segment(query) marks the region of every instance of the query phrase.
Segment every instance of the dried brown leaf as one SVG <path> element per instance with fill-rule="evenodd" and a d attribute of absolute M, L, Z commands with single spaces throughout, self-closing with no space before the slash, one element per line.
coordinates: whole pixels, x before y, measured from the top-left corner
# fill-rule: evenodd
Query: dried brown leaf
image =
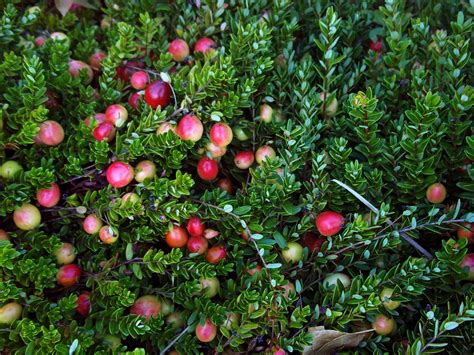
<path fill-rule="evenodd" d="M 334 330 L 327 330 L 321 326 L 319 327 L 314 327 L 309 329 L 309 333 L 313 336 L 313 340 L 312 345 L 305 348 L 303 354 L 304 355 L 329 355 L 340 349 L 351 348 L 355 347 L 371 333 L 374 329 L 371 329 L 353 333 L 347 333 Z"/>

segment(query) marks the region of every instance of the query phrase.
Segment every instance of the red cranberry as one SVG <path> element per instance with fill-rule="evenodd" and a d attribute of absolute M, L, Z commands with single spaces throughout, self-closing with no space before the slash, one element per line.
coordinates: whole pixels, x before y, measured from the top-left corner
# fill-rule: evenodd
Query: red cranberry
<path fill-rule="evenodd" d="M 97 125 L 106 121 L 106 119 L 105 114 L 101 113 L 96 113 L 92 119 L 94 121 L 98 124 Z M 88 127 L 92 126 L 91 125 L 91 119 L 90 117 L 86 117 L 84 120 L 84 124 Z"/>
<path fill-rule="evenodd" d="M 133 180 L 134 176 L 134 170 L 129 164 L 121 162 L 115 162 L 109 166 L 106 172 L 106 177 L 109 184 L 116 188 L 120 188 L 125 186 L 129 184 Z"/>
<path fill-rule="evenodd" d="M 146 103 L 155 109 L 159 106 L 163 109 L 170 103 L 171 99 L 171 88 L 169 84 L 163 81 L 159 80 L 148 85 L 145 91 L 145 95 L 144 96 Z"/>
<path fill-rule="evenodd" d="M 162 307 L 161 303 L 157 297 L 152 295 L 147 295 L 141 297 L 137 299 L 131 308 L 130 311 L 131 314 L 138 315 L 146 318 L 147 320 L 158 315 Z"/>
<path fill-rule="evenodd" d="M 221 245 L 216 245 L 207 250 L 206 259 L 209 263 L 213 264 L 217 264 L 220 261 L 226 258 L 227 254 L 225 247 Z"/>
<path fill-rule="evenodd" d="M 232 195 L 234 190 L 233 185 L 231 180 L 227 178 L 222 178 L 217 181 L 217 187 L 231 195 L 231 193 Z"/>
<path fill-rule="evenodd" d="M 59 284 L 65 287 L 69 287 L 77 283 L 79 279 L 81 274 L 81 270 L 79 266 L 75 264 L 68 264 L 70 265 L 65 265 L 61 267 L 57 273 L 56 277 Z"/>
<path fill-rule="evenodd" d="M 130 83 L 131 85 L 134 89 L 141 90 L 145 88 L 149 80 L 149 77 L 147 73 L 143 71 L 137 71 L 131 76 Z"/>
<path fill-rule="evenodd" d="M 207 157 L 204 157 L 199 160 L 197 168 L 198 176 L 199 174 L 200 178 L 206 181 L 210 181 L 216 178 L 219 170 L 218 165 L 216 161 Z"/>
<path fill-rule="evenodd" d="M 183 227 L 174 225 L 172 229 L 168 231 L 166 235 L 165 236 L 165 240 L 168 245 L 172 248 L 179 248 L 183 247 L 187 244 L 188 240 L 188 236 L 186 231 Z"/>
<path fill-rule="evenodd" d="M 426 195 L 427 198 L 430 203 L 441 203 L 445 200 L 446 196 L 446 189 L 444 185 L 440 183 L 435 183 L 431 185 L 430 185 L 427 190 Z"/>
<path fill-rule="evenodd" d="M 205 228 L 204 224 L 203 224 L 201 219 L 198 217 L 193 217 L 191 218 L 190 218 L 187 224 L 187 229 L 188 233 L 192 236 L 202 236 L 204 232 Z"/>
<path fill-rule="evenodd" d="M 338 233 L 343 228 L 344 224 L 344 217 L 338 213 L 330 211 L 326 211 L 317 215 L 315 222 L 317 228 L 320 234 L 327 237 L 332 236 Z"/>
<path fill-rule="evenodd" d="M 90 214 L 84 219 L 83 223 L 83 227 L 84 231 L 88 234 L 94 234 L 98 233 L 103 224 L 100 218 L 98 217 L 94 214 Z"/>
<path fill-rule="evenodd" d="M 205 238 L 201 236 L 194 236 L 189 239 L 187 243 L 187 247 L 190 253 L 204 254 L 207 251 L 208 247 L 208 240 Z"/>
<path fill-rule="evenodd" d="M 34 43 L 36 47 L 41 47 L 45 42 L 45 38 L 43 36 L 39 36 L 35 38 Z"/>
<path fill-rule="evenodd" d="M 179 121 L 176 132 L 180 136 L 182 140 L 196 142 L 201 139 L 204 130 L 201 120 L 196 116 L 191 114 L 187 114 Z"/>
<path fill-rule="evenodd" d="M 196 42 L 194 48 L 194 52 L 205 53 L 209 52 L 217 48 L 217 44 L 211 39 L 209 38 L 203 37 Z"/>
<path fill-rule="evenodd" d="M 134 109 L 138 110 L 138 103 L 142 98 L 143 94 L 138 92 L 134 92 L 136 93 L 132 93 L 129 98 L 129 103 Z"/>
<path fill-rule="evenodd" d="M 76 302 L 77 307 L 76 308 L 77 312 L 84 317 L 86 317 L 90 312 L 91 307 L 90 298 L 90 294 L 89 292 L 85 292 L 81 294 L 80 294 Z"/>
<path fill-rule="evenodd" d="M 71 60 L 69 63 L 69 73 L 72 77 L 77 78 L 81 77 L 80 76 L 80 72 L 84 70 L 87 74 L 87 78 L 85 79 L 84 84 L 88 84 L 92 81 L 93 77 L 93 72 L 90 66 L 87 64 L 81 61 L 75 60 Z"/>
<path fill-rule="evenodd" d="M 109 106 L 108 106 L 105 112 L 106 120 L 114 125 L 118 128 L 122 127 L 126 122 L 128 118 L 128 113 L 126 109 L 126 108 L 119 104 L 114 104 Z"/>
<path fill-rule="evenodd" d="M 256 151 L 255 156 L 256 160 L 259 165 L 263 164 L 266 160 L 267 158 L 271 160 L 273 160 L 276 156 L 276 154 L 273 148 L 267 145 L 261 147 Z"/>
<path fill-rule="evenodd" d="M 307 247 L 309 251 L 310 254 L 319 252 L 323 243 L 324 243 L 325 239 L 317 236 L 312 233 L 308 232 L 303 235 L 303 236 L 300 241 L 300 243 L 303 247 Z"/>
<path fill-rule="evenodd" d="M 234 162 L 236 166 L 240 169 L 247 169 L 253 164 L 254 160 L 254 155 L 252 151 L 242 151 L 238 153 L 237 153 L 234 159 Z"/>
<path fill-rule="evenodd" d="M 98 126 L 94 128 L 93 133 L 94 138 L 98 141 L 101 141 L 105 139 L 109 142 L 114 139 L 115 133 L 115 128 L 113 124 L 108 122 L 103 122 L 98 125 Z"/>
<path fill-rule="evenodd" d="M 106 56 L 104 52 L 95 52 L 97 53 L 93 53 L 89 58 L 89 62 L 91 66 L 95 69 L 99 70 L 101 66 L 101 62 Z"/>
<path fill-rule="evenodd" d="M 232 130 L 227 124 L 223 123 L 216 123 L 211 127 L 210 134 L 210 138 L 213 144 L 214 144 L 218 147 L 224 147 L 231 143 L 233 136 Z"/>
<path fill-rule="evenodd" d="M 189 54 L 189 49 L 188 45 L 184 40 L 180 39 L 174 39 L 169 45 L 168 51 L 172 56 L 174 61 L 180 62 L 184 61 Z"/>
<path fill-rule="evenodd" d="M 460 265 L 463 269 L 466 267 L 468 267 L 468 278 L 466 278 L 470 281 L 474 281 L 474 253 L 466 254 Z"/>
<path fill-rule="evenodd" d="M 458 239 L 465 238 L 467 239 L 469 244 L 474 243 L 474 223 L 470 223 L 464 222 L 457 230 L 457 235 Z"/>
<path fill-rule="evenodd" d="M 49 189 L 45 188 L 39 189 L 36 195 L 36 197 L 38 202 L 41 206 L 50 208 L 51 207 L 55 206 L 59 202 L 61 193 L 58 184 L 57 184 L 53 182 L 50 188 Z"/>
<path fill-rule="evenodd" d="M 54 146 L 59 145 L 63 141 L 64 137 L 64 131 L 62 126 L 58 122 L 49 120 L 44 122 L 40 126 L 40 128 L 38 136 L 41 143 L 50 146 Z"/>
<path fill-rule="evenodd" d="M 218 158 L 224 156 L 227 150 L 226 147 L 219 147 L 214 144 L 215 143 L 209 142 L 206 146 L 206 148 L 212 158 Z"/>
<path fill-rule="evenodd" d="M 210 342 L 216 337 L 217 333 L 217 328 L 212 322 L 210 319 L 207 319 L 203 325 L 201 323 L 197 324 L 195 331 L 196 335 L 197 338 L 202 342 L 207 343 L 205 342 Z"/>
<path fill-rule="evenodd" d="M 377 37 L 377 40 L 375 42 L 371 41 L 370 44 L 369 48 L 374 51 L 378 53 L 381 53 L 383 49 L 382 40 L 380 37 Z"/>
<path fill-rule="evenodd" d="M 107 225 L 102 227 L 101 228 L 99 232 L 99 237 L 101 241 L 105 244 L 111 244 L 115 243 L 118 239 L 118 236 L 110 226 Z"/>
<path fill-rule="evenodd" d="M 31 204 L 25 203 L 22 206 L 18 207 L 14 210 L 13 217 L 14 222 L 17 227 L 22 230 L 30 230 L 34 229 L 40 225 L 41 221 L 41 214 L 37 207 Z"/>

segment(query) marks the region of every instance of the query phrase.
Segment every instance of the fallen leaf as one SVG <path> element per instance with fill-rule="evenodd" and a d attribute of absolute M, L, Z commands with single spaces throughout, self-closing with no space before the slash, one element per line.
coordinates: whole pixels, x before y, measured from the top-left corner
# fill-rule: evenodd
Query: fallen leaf
<path fill-rule="evenodd" d="M 309 332 L 313 337 L 313 341 L 311 346 L 307 346 L 303 351 L 303 355 L 329 355 L 340 349 L 355 347 L 371 333 L 374 331 L 371 329 L 353 333 L 347 333 L 334 330 L 327 330 L 322 326 L 309 328 Z"/>

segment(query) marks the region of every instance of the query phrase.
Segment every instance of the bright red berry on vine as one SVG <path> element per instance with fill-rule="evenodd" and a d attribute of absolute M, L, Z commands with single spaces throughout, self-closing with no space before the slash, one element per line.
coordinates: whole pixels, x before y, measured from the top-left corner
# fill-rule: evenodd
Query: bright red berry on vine
<path fill-rule="evenodd" d="M 78 296 L 76 303 L 76 309 L 78 313 L 84 317 L 85 317 L 89 314 L 91 309 L 90 294 L 89 292 L 84 292 Z"/>
<path fill-rule="evenodd" d="M 107 225 L 100 228 L 99 235 L 100 240 L 105 244 L 111 244 L 115 243 L 118 239 L 118 236 L 110 226 Z"/>
<path fill-rule="evenodd" d="M 260 166 L 262 164 L 266 161 L 267 157 L 269 160 L 273 160 L 276 156 L 275 150 L 270 146 L 266 145 L 262 146 L 257 150 L 255 154 L 255 158 L 257 162 Z"/>
<path fill-rule="evenodd" d="M 457 235 L 458 239 L 465 238 L 468 240 L 468 243 L 474 243 L 474 223 L 472 223 L 464 222 L 457 230 Z"/>
<path fill-rule="evenodd" d="M 186 231 L 183 227 L 175 225 L 174 224 L 173 228 L 166 233 L 165 238 L 166 243 L 172 248 L 180 248 L 186 246 L 186 245 L 188 241 L 188 235 Z"/>
<path fill-rule="evenodd" d="M 84 219 L 83 224 L 83 228 L 86 233 L 92 235 L 98 233 L 103 224 L 102 220 L 97 216 L 94 214 L 90 214 Z"/>
<path fill-rule="evenodd" d="M 78 282 L 79 279 L 81 274 L 81 270 L 79 266 L 75 264 L 71 264 L 63 266 L 58 270 L 56 277 L 57 281 L 60 285 L 61 285 L 65 287 L 70 287 Z"/>
<path fill-rule="evenodd" d="M 303 235 L 304 236 L 300 239 L 300 243 L 303 247 L 307 247 L 309 251 L 309 254 L 316 253 L 320 251 L 322 245 L 326 239 L 321 237 L 319 237 L 312 233 L 308 232 Z"/>
<path fill-rule="evenodd" d="M 377 37 L 377 39 L 374 43 L 374 41 L 370 41 L 370 43 L 369 48 L 374 51 L 378 53 L 381 53 L 383 49 L 382 40 L 380 37 Z"/>
<path fill-rule="evenodd" d="M 140 100 L 141 100 L 143 96 L 143 92 L 136 92 L 131 94 L 128 101 L 131 106 L 136 110 L 138 109 L 138 104 Z"/>
<path fill-rule="evenodd" d="M 332 236 L 338 233 L 343 228 L 344 224 L 344 217 L 338 213 L 330 211 L 325 211 L 319 214 L 318 214 L 315 221 L 316 227 L 321 235 L 328 237 L 328 236 Z"/>
<path fill-rule="evenodd" d="M 208 249 L 206 256 L 206 260 L 210 263 L 212 264 L 216 264 L 220 261 L 226 258 L 227 254 L 225 247 L 221 245 L 216 245 Z"/>
<path fill-rule="evenodd" d="M 105 114 L 107 122 L 112 123 L 115 127 L 119 128 L 123 126 L 126 122 L 128 118 L 128 113 L 126 109 L 126 108 L 119 104 L 114 104 L 109 106 L 108 106 L 105 112 Z"/>
<path fill-rule="evenodd" d="M 144 97 L 147 104 L 151 106 L 155 110 L 159 105 L 163 109 L 170 103 L 171 99 L 171 89 L 170 85 L 166 82 L 159 80 L 153 82 L 146 87 L 145 93 Z"/>
<path fill-rule="evenodd" d="M 212 158 L 218 158 L 224 156 L 227 150 L 226 147 L 219 147 L 214 144 L 215 143 L 209 142 L 206 146 L 206 148 Z"/>
<path fill-rule="evenodd" d="M 94 52 L 89 58 L 89 63 L 91 67 L 97 70 L 99 70 L 101 66 L 101 62 L 104 58 L 105 60 L 106 54 L 103 52 Z"/>
<path fill-rule="evenodd" d="M 195 44 L 194 48 L 194 52 L 205 53 L 209 52 L 217 48 L 217 44 L 212 39 L 205 37 L 203 37 L 198 40 Z"/>
<path fill-rule="evenodd" d="M 207 319 L 204 324 L 199 323 L 196 327 L 195 331 L 196 335 L 197 338 L 202 342 L 210 342 L 216 337 L 217 333 L 217 329 L 210 319 Z"/>
<path fill-rule="evenodd" d="M 38 191 L 36 195 L 37 200 L 40 205 L 44 207 L 49 207 L 47 208 L 54 207 L 59 202 L 61 193 L 58 185 L 54 182 L 53 182 L 48 190 L 48 188 L 43 188 L 39 190 Z"/>
<path fill-rule="evenodd" d="M 201 236 L 193 236 L 188 240 L 187 244 L 187 248 L 190 253 L 204 254 L 207 251 L 208 247 L 208 240 L 205 238 Z"/>
<path fill-rule="evenodd" d="M 174 61 L 180 62 L 184 61 L 189 55 L 189 47 L 187 43 L 184 40 L 180 39 L 174 39 L 169 45 L 168 51 L 172 56 Z"/>
<path fill-rule="evenodd" d="M 203 134 L 204 128 L 202 123 L 199 118 L 195 115 L 191 114 L 187 114 L 180 120 L 176 129 L 176 133 L 179 135 L 182 140 L 196 142 L 200 140 Z"/>
<path fill-rule="evenodd" d="M 116 133 L 115 127 L 112 123 L 108 122 L 103 122 L 94 128 L 93 133 L 93 137 L 98 141 L 107 140 L 107 142 L 109 142 L 113 140 L 115 136 L 115 131 Z"/>
<path fill-rule="evenodd" d="M 106 121 L 106 119 L 105 114 L 101 113 L 96 113 L 93 118 L 87 117 L 84 120 L 84 124 L 88 127 L 92 126 L 91 125 L 91 121 L 95 121 L 97 125 L 98 125 Z"/>
<path fill-rule="evenodd" d="M 158 315 L 161 309 L 161 303 L 157 297 L 152 295 L 146 295 L 137 299 L 130 309 L 130 314 L 138 315 L 146 318 L 147 320 Z"/>
<path fill-rule="evenodd" d="M 230 144 L 233 138 L 233 134 L 232 130 L 227 124 L 223 123 L 216 123 L 211 127 L 210 134 L 210 138 L 212 143 L 218 147 L 225 147 Z"/>
<path fill-rule="evenodd" d="M 431 185 L 430 185 L 427 190 L 426 192 L 426 196 L 429 202 L 432 203 L 442 203 L 445 199 L 447 194 L 446 189 L 444 185 L 440 183 L 435 183 Z"/>
<path fill-rule="evenodd" d="M 253 164 L 255 159 L 252 151 L 240 151 L 242 152 L 238 152 L 234 158 L 234 162 L 236 166 L 240 169 L 247 169 Z"/>
<path fill-rule="evenodd" d="M 188 220 L 187 227 L 186 226 L 188 233 L 192 236 L 202 236 L 205 230 L 205 226 L 201 219 L 198 217 L 193 217 Z"/>
<path fill-rule="evenodd" d="M 45 42 L 45 38 L 43 36 L 39 36 L 35 38 L 34 43 L 36 47 L 41 47 Z"/>
<path fill-rule="evenodd" d="M 48 120 L 41 123 L 38 136 L 40 142 L 46 145 L 51 146 L 55 146 L 60 144 L 64 139 L 65 134 L 62 126 L 56 121 Z"/>
<path fill-rule="evenodd" d="M 106 172 L 106 177 L 109 184 L 116 188 L 120 188 L 125 186 L 129 184 L 133 180 L 134 176 L 134 170 L 129 164 L 121 162 L 115 162 L 109 166 Z"/>
<path fill-rule="evenodd" d="M 216 178 L 219 170 L 218 165 L 216 161 L 207 157 L 204 157 L 199 160 L 197 167 L 197 170 L 198 174 L 202 180 L 209 181 L 210 181 Z"/>
<path fill-rule="evenodd" d="M 141 90 L 145 88 L 149 80 L 149 75 L 144 71 L 135 71 L 137 72 L 133 73 L 130 79 L 130 83 L 133 88 L 139 90 Z"/>
<path fill-rule="evenodd" d="M 87 72 L 86 79 L 84 79 L 84 84 L 88 84 L 92 81 L 93 77 L 93 72 L 90 66 L 87 64 L 81 61 L 77 60 L 71 60 L 69 63 L 69 73 L 72 77 L 77 78 L 79 78 L 82 71 L 83 71 Z"/>
<path fill-rule="evenodd" d="M 222 178 L 217 181 L 216 186 L 222 190 L 227 192 L 228 194 L 232 194 L 234 190 L 232 181 L 230 179 L 226 178 Z"/>
<path fill-rule="evenodd" d="M 395 329 L 396 327 L 396 323 L 394 319 L 386 317 L 386 316 L 381 314 L 377 316 L 372 324 L 372 327 L 378 335 L 388 335 L 392 333 Z"/>
<path fill-rule="evenodd" d="M 468 267 L 468 280 L 470 281 L 474 281 L 474 253 L 466 254 L 460 265 L 463 269 L 466 267 Z"/>

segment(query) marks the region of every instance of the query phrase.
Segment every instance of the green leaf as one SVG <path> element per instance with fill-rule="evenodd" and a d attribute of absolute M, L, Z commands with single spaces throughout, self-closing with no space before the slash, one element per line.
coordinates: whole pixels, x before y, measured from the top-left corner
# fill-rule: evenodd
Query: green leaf
<path fill-rule="evenodd" d="M 459 325 L 460 324 L 454 321 L 451 321 L 444 324 L 444 329 L 449 331 L 454 329 L 458 327 Z"/>

